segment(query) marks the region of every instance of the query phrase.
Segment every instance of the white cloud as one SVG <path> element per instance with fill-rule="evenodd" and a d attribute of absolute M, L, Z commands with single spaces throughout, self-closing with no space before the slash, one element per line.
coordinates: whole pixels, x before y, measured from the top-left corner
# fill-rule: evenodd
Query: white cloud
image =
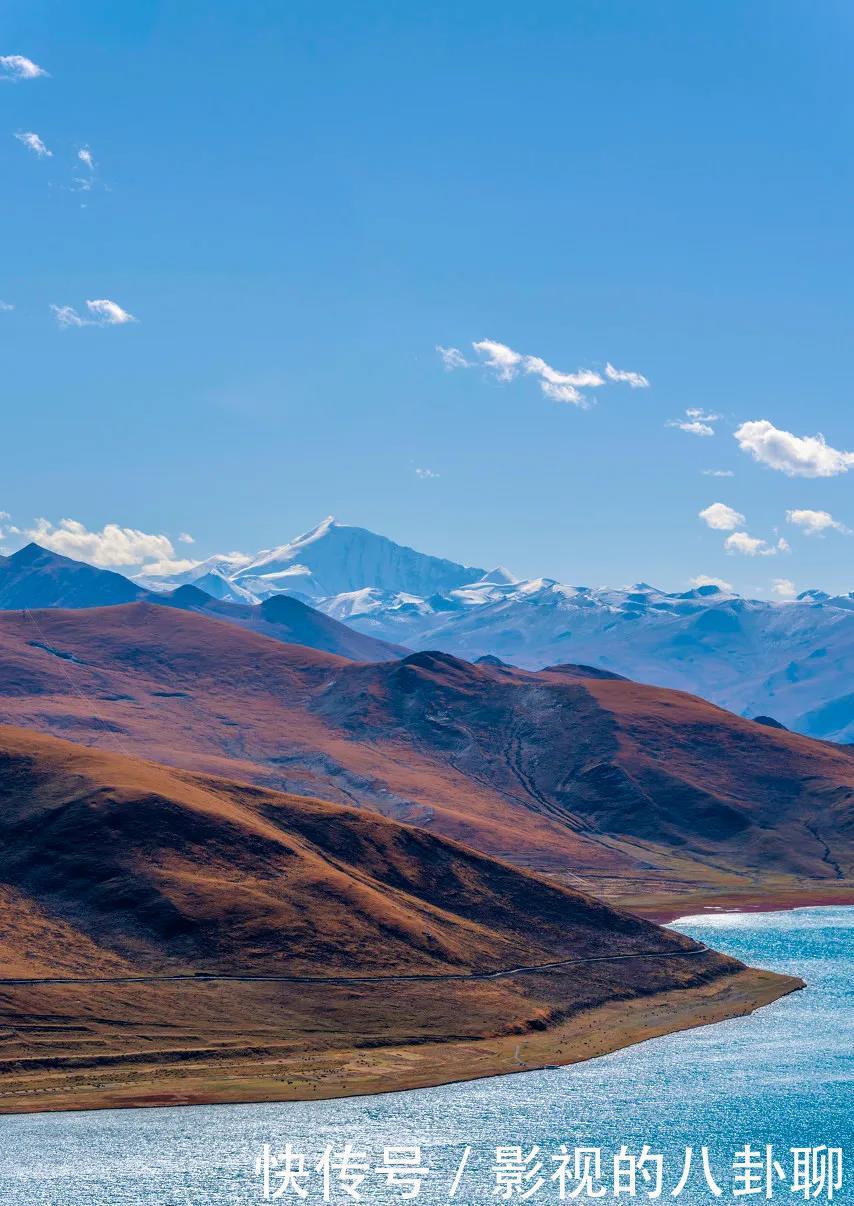
<path fill-rule="evenodd" d="M 148 575 L 155 576 L 169 576 L 187 571 L 196 567 L 199 563 L 196 559 L 164 558 L 157 561 L 144 563 L 138 571 L 138 576 Z"/>
<path fill-rule="evenodd" d="M 50 308 L 55 315 L 60 326 L 65 327 L 80 327 L 92 325 L 103 326 L 121 325 L 136 322 L 136 318 L 116 303 L 108 299 L 86 300 L 86 305 L 91 317 L 81 316 L 73 306 L 52 304 Z"/>
<path fill-rule="evenodd" d="M 761 539 L 752 537 L 747 533 L 740 530 L 731 534 L 724 543 L 725 550 L 729 553 L 738 553 L 748 556 L 770 556 L 789 551 L 789 546 L 784 539 L 780 538 L 775 546 Z"/>
<path fill-rule="evenodd" d="M 47 72 L 25 56 L 13 54 L 0 56 L 0 79 L 16 81 L 27 80 L 48 76 Z"/>
<path fill-rule="evenodd" d="M 519 366 L 522 362 L 523 356 L 506 345 L 490 340 L 484 340 L 473 343 L 473 347 L 476 352 L 485 358 L 487 366 L 495 371 L 500 380 L 510 380 L 516 375 Z"/>
<path fill-rule="evenodd" d="M 1 300 L 0 301 L 0 312 L 10 312 L 16 309 L 14 305 Z"/>
<path fill-rule="evenodd" d="M 88 167 L 90 171 L 94 171 L 94 160 L 91 152 L 88 147 L 83 147 L 78 150 L 77 157 L 82 162 Z"/>
<path fill-rule="evenodd" d="M 775 428 L 769 420 L 743 422 L 734 434 L 742 451 L 749 453 L 756 461 L 791 476 L 813 477 L 828 477 L 847 472 L 854 464 L 854 452 L 840 451 L 828 445 L 822 435 L 799 437 L 787 431 Z"/>
<path fill-rule="evenodd" d="M 683 420 L 671 420 L 667 422 L 666 426 L 684 431 L 684 432 L 702 437 L 711 437 L 715 435 L 715 429 L 710 425 L 721 418 L 719 414 L 706 412 L 701 408 L 692 407 L 685 410 L 687 418 Z"/>
<path fill-rule="evenodd" d="M 573 373 L 563 373 L 556 370 L 539 357 L 525 356 L 521 360 L 524 371 L 539 378 L 540 388 L 545 395 L 553 400 L 583 406 L 587 405 L 585 397 L 579 392 L 579 387 L 594 388 L 604 385 L 604 380 L 596 371 L 583 369 Z"/>
<path fill-rule="evenodd" d="M 39 157 L 51 157 L 52 153 L 46 146 L 38 134 L 31 132 L 18 132 L 14 134 L 15 138 L 32 151 Z"/>
<path fill-rule="evenodd" d="M 51 304 L 50 308 L 55 315 L 59 325 L 64 327 L 73 326 L 82 326 L 89 325 L 88 320 L 81 317 L 73 307 L 66 305 L 58 306 L 60 305 Z"/>
<path fill-rule="evenodd" d="M 564 372 L 556 369 L 540 357 L 521 353 L 503 344 L 488 339 L 473 343 L 474 350 L 483 360 L 487 368 L 491 369 L 502 382 L 512 380 L 520 371 L 537 378 L 542 392 L 550 399 L 585 407 L 589 404 L 581 389 L 598 388 L 606 383 L 605 377 L 593 369 L 580 369 L 573 372 Z"/>
<path fill-rule="evenodd" d="M 605 370 L 605 374 L 608 379 L 614 382 L 628 383 L 631 388 L 647 388 L 650 384 L 649 380 L 641 374 L 636 372 L 616 369 L 612 364 L 606 363 Z"/>
<path fill-rule="evenodd" d="M 467 360 L 459 348 L 437 345 L 436 349 L 446 369 L 469 368 L 479 364 L 492 371 L 500 382 L 512 381 L 520 372 L 537 378 L 541 391 L 552 400 L 585 407 L 590 404 L 581 390 L 601 387 L 609 381 L 629 383 L 633 388 L 649 386 L 648 380 L 640 374 L 619 370 L 608 364 L 603 375 L 594 369 L 580 369 L 573 372 L 564 372 L 556 369 L 540 357 L 521 353 L 500 342 L 486 339 L 473 342 L 472 346 L 479 359 L 473 362 Z"/>
<path fill-rule="evenodd" d="M 137 566 L 151 559 L 170 560 L 174 557 L 174 549 L 168 537 L 123 527 L 113 523 L 106 524 L 100 531 L 91 531 L 78 521 L 65 518 L 55 525 L 46 519 L 42 518 L 36 520 L 33 528 L 26 533 L 29 539 L 43 547 L 65 556 L 103 567 Z"/>
<path fill-rule="evenodd" d="M 731 592 L 733 588 L 732 584 L 718 577 L 700 574 L 690 579 L 690 585 L 695 588 L 703 586 L 715 586 L 724 591 Z"/>
<path fill-rule="evenodd" d="M 707 424 L 696 420 L 691 421 L 669 421 L 666 426 L 677 428 L 687 433 L 696 435 L 702 437 L 711 437 L 715 435 L 714 429 Z"/>
<path fill-rule="evenodd" d="M 730 478 L 734 477 L 734 472 L 730 470 L 725 470 L 705 469 L 701 471 L 702 475 L 718 478 Z"/>
<path fill-rule="evenodd" d="M 820 535 L 829 530 L 834 530 L 844 534 L 851 534 L 850 530 L 843 524 L 835 520 L 831 514 L 826 511 L 804 509 L 786 510 L 786 518 L 789 523 L 801 527 L 807 535 Z"/>
<path fill-rule="evenodd" d="M 772 590 L 780 599 L 794 599 L 797 594 L 797 589 L 792 581 L 784 578 L 774 579 L 772 586 Z"/>
<path fill-rule="evenodd" d="M 106 325 L 120 325 L 137 321 L 132 315 L 116 303 L 108 299 L 86 300 L 86 305 L 89 310 L 96 318 Z"/>
<path fill-rule="evenodd" d="M 186 532 L 181 532 L 178 538 L 181 543 L 190 544 L 194 544 L 195 542 L 193 536 Z"/>
<path fill-rule="evenodd" d="M 415 468 L 415 473 L 418 478 L 422 480 L 436 479 L 440 477 L 438 473 L 428 468 Z"/>
<path fill-rule="evenodd" d="M 455 347 L 445 347 L 437 344 L 435 349 L 441 359 L 446 370 L 450 371 L 461 368 L 471 367 L 471 363 L 467 360 L 459 349 Z"/>
<path fill-rule="evenodd" d="M 733 508 L 717 501 L 699 512 L 699 517 L 712 529 L 722 531 L 733 531 L 745 522 L 745 516 Z"/>

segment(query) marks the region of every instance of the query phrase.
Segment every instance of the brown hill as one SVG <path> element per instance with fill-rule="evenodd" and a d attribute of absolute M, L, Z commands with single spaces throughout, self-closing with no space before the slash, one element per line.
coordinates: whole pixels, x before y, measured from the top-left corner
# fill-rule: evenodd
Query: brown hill
<path fill-rule="evenodd" d="M 557 884 L 432 835 L 365 812 L 91 750 L 20 729 L 0 727 L 0 895 L 5 905 L 0 931 L 0 1110 L 152 1101 L 304 1096 L 435 1081 L 512 1066 L 511 1051 L 531 1035 L 533 1060 L 573 1059 L 658 1031 L 743 1012 L 799 986 L 793 979 L 750 970 L 685 938 Z"/>
<path fill-rule="evenodd" d="M 364 634 L 287 595 L 275 595 L 257 605 L 246 605 L 213 598 L 193 585 L 185 585 L 165 595 L 152 597 L 151 601 L 227 621 L 278 640 L 336 654 L 355 661 L 376 662 L 397 660 L 411 651 Z"/>
<path fill-rule="evenodd" d="M 282 972 L 317 975 L 469 971 L 605 952 L 666 951 L 690 949 L 686 939 L 548 881 L 431 834 L 360 810 L 182 771 L 81 747 L 27 730 L 0 726 L 0 883 L 81 931 L 88 941 L 148 971 L 188 968 L 229 973 Z M 7 940 L 24 945 L 29 940 L 17 924 Z"/>
<path fill-rule="evenodd" d="M 559 875 L 619 899 L 676 912 L 694 894 L 788 900 L 851 899 L 851 833 L 854 763 L 846 750 L 742 719 L 689 695 L 562 666 L 536 673 L 499 665 L 472 665 L 445 654 L 422 653 L 379 665 L 361 665 L 296 646 L 283 645 L 204 617 L 143 603 L 94 611 L 0 615 L 0 719 L 197 770 L 249 779 L 258 784 L 367 806 L 521 864 Z"/>

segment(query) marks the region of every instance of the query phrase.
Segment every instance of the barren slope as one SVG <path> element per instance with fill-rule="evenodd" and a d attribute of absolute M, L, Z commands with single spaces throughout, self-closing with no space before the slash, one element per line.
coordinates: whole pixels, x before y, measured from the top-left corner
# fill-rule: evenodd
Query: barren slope
<path fill-rule="evenodd" d="M 125 1104 L 295 1098 L 403 1087 L 588 1057 L 650 1035 L 744 1013 L 801 985 L 791 978 L 757 971 L 564 887 L 439 838 L 359 810 L 293 797 L 86 749 L 21 729 L 0 728 L 0 893 L 4 906 L 0 938 L 0 1111 Z"/>
<path fill-rule="evenodd" d="M 844 749 L 742 719 L 689 695 L 565 667 L 534 673 L 488 664 L 475 666 L 447 655 L 424 653 L 379 665 L 361 665 L 300 647 L 283 645 L 208 618 L 147 604 L 92 611 L 0 615 L 0 719 L 172 764 L 247 779 L 268 786 L 367 806 L 501 856 L 634 901 L 694 892 L 804 899 L 850 899 L 854 758 Z"/>

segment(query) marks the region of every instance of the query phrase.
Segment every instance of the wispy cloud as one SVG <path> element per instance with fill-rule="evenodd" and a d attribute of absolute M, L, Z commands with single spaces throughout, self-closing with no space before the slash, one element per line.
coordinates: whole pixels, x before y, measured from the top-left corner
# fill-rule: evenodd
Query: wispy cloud
<path fill-rule="evenodd" d="M 708 424 L 696 420 L 686 421 L 678 421 L 675 420 L 667 422 L 667 426 L 677 428 L 684 432 L 702 437 L 712 437 L 715 433 L 714 429 Z"/>
<path fill-rule="evenodd" d="M 667 422 L 666 426 L 684 431 L 684 432 L 702 437 L 711 437 L 715 435 L 715 430 L 712 424 L 721 418 L 719 414 L 706 412 L 701 408 L 687 408 L 685 412 L 686 418 L 682 420 L 671 420 Z"/>
<path fill-rule="evenodd" d="M 20 529 L 9 522 L 12 518 L 10 513 L 4 510 L 0 510 L 0 541 L 4 541 L 7 538 L 21 535 Z"/>
<path fill-rule="evenodd" d="M 835 520 L 829 512 L 821 510 L 800 509 L 786 510 L 786 518 L 788 522 L 801 528 L 807 536 L 816 535 L 823 535 L 826 531 L 834 530 L 840 533 L 851 535 L 851 530 L 841 523 Z"/>
<path fill-rule="evenodd" d="M 195 543 L 194 537 L 190 534 L 186 532 L 181 532 L 178 538 L 180 542 L 186 544 L 190 544 L 190 545 Z"/>
<path fill-rule="evenodd" d="M 123 325 L 138 321 L 135 317 L 115 302 L 108 299 L 96 299 L 85 301 L 90 317 L 82 316 L 73 306 L 52 304 L 50 307 L 61 327 L 108 326 Z"/>
<path fill-rule="evenodd" d="M 484 360 L 487 366 L 494 371 L 500 380 L 508 381 L 515 377 L 523 360 L 523 356 L 506 345 L 492 340 L 486 339 L 472 343 L 473 348 Z"/>
<path fill-rule="evenodd" d="M 742 531 L 735 531 L 724 542 L 725 551 L 729 553 L 735 553 L 753 557 L 758 556 L 772 556 L 780 552 L 789 552 L 789 544 L 781 537 L 774 546 L 762 539 L 753 537 Z"/>
<path fill-rule="evenodd" d="M 86 305 L 90 312 L 99 320 L 108 325 L 120 325 L 137 321 L 133 316 L 116 303 L 108 299 L 86 300 Z"/>
<path fill-rule="evenodd" d="M 734 472 L 730 470 L 705 469 L 701 471 L 702 475 L 718 478 L 730 478 L 734 477 Z"/>
<path fill-rule="evenodd" d="M 77 158 L 87 170 L 84 174 L 73 177 L 73 186 L 77 191 L 88 192 L 94 188 L 97 182 L 94 158 L 90 149 L 86 146 L 77 150 Z"/>
<path fill-rule="evenodd" d="M 527 355 L 522 357 L 522 365 L 524 372 L 538 378 L 541 390 L 546 396 L 555 401 L 571 403 L 582 407 L 588 404 L 586 398 L 579 392 L 579 388 L 597 388 L 605 383 L 603 377 L 593 370 L 581 369 L 573 373 L 564 373 L 556 370 L 541 358 Z"/>
<path fill-rule="evenodd" d="M 421 480 L 428 480 L 440 478 L 440 474 L 428 468 L 416 467 L 415 472 L 416 476 Z"/>
<path fill-rule="evenodd" d="M 435 349 L 441 359 L 446 370 L 450 371 L 461 368 L 471 367 L 471 363 L 467 361 L 460 349 L 453 347 L 445 347 L 437 344 Z"/>
<path fill-rule="evenodd" d="M 693 577 L 689 580 L 692 587 L 697 588 L 704 586 L 714 586 L 723 591 L 731 592 L 733 588 L 732 584 L 722 578 L 701 574 Z"/>
<path fill-rule="evenodd" d="M 54 314 L 60 326 L 64 327 L 89 325 L 89 321 L 81 317 L 74 308 L 68 305 L 59 305 L 51 304 L 50 309 Z"/>
<path fill-rule="evenodd" d="M 811 478 L 835 476 L 846 472 L 854 466 L 854 452 L 838 450 L 827 444 L 823 435 L 799 437 L 787 431 L 778 429 L 769 421 L 764 419 L 742 423 L 734 433 L 740 448 L 760 463 L 791 476 L 799 476 Z"/>
<path fill-rule="evenodd" d="M 48 157 L 52 157 L 52 153 L 47 147 L 38 134 L 31 132 L 16 132 L 13 136 L 40 158 Z"/>
<path fill-rule="evenodd" d="M 502 343 L 488 339 L 475 342 L 472 346 L 488 369 L 492 370 L 499 381 L 509 381 L 515 378 L 520 371 L 538 378 L 542 392 L 551 399 L 580 406 L 587 406 L 587 399 L 581 394 L 579 386 L 596 387 L 604 383 L 603 378 L 592 370 L 580 370 L 576 373 L 563 373 L 555 369 L 541 358 L 520 353 Z"/>
<path fill-rule="evenodd" d="M 61 519 L 57 525 L 41 517 L 26 534 L 32 541 L 59 554 L 106 568 L 140 565 L 145 562 L 174 558 L 174 548 L 169 538 L 161 534 L 152 534 L 108 522 L 100 531 L 90 531 L 81 522 L 67 518 Z"/>
<path fill-rule="evenodd" d="M 10 55 L 0 55 L 0 79 L 11 81 L 23 81 L 48 76 L 47 72 L 27 57 L 16 54 Z"/>
<path fill-rule="evenodd" d="M 0 312 L 11 312 L 16 308 L 13 304 L 0 300 Z"/>
<path fill-rule="evenodd" d="M 632 388 L 645 388 L 649 387 L 650 383 L 646 377 L 639 373 L 625 370 L 619 370 L 609 363 L 606 363 L 605 370 L 606 377 L 613 382 L 626 383 Z"/>
<path fill-rule="evenodd" d="M 580 391 L 601 387 L 609 381 L 627 383 L 634 388 L 649 386 L 649 382 L 641 374 L 616 369 L 608 363 L 603 374 L 593 369 L 583 368 L 570 373 L 558 370 L 540 357 L 519 352 L 505 344 L 488 339 L 473 342 L 472 347 L 478 358 L 472 362 L 456 347 L 436 346 L 445 369 L 471 368 L 480 365 L 490 370 L 499 381 L 509 382 L 521 374 L 529 375 L 537 379 L 542 393 L 552 400 L 584 407 L 589 406 L 589 399 Z"/>
<path fill-rule="evenodd" d="M 727 531 L 732 531 L 745 523 L 745 516 L 733 508 L 721 502 L 715 502 L 699 512 L 699 516 L 712 530 Z"/>

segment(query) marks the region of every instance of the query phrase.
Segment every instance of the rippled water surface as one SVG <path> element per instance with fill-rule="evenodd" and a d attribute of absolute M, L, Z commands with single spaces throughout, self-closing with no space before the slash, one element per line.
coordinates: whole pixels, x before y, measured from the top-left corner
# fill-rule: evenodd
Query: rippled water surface
<path fill-rule="evenodd" d="M 385 1145 L 420 1144 L 426 1175 L 417 1202 L 443 1203 L 466 1144 L 473 1149 L 455 1201 L 468 1204 L 495 1201 L 494 1147 L 502 1145 L 540 1146 L 545 1161 L 563 1145 L 600 1147 L 609 1157 L 623 1142 L 633 1151 L 645 1142 L 666 1158 L 663 1200 L 695 1204 L 714 1201 L 698 1166 L 678 1200 L 670 1194 L 681 1173 L 686 1145 L 707 1145 L 724 1190 L 722 1201 L 731 1200 L 731 1153 L 746 1143 L 788 1154 L 790 1146 L 851 1145 L 853 1107 L 851 1073 L 854 909 L 828 908 L 779 913 L 684 918 L 675 927 L 749 963 L 802 976 L 810 986 L 752 1016 L 654 1040 L 583 1065 L 413 1092 L 332 1102 L 115 1111 L 0 1117 L 0 1203 L 4 1206 L 92 1206 L 251 1203 L 263 1200 L 253 1164 L 265 1141 L 278 1151 L 288 1140 L 314 1164 L 328 1143 L 340 1149 L 349 1139 L 367 1153 L 372 1166 L 381 1162 Z M 373 1173 L 362 1188 L 362 1201 L 384 1204 L 401 1198 Z M 547 1183 L 527 1200 L 537 1203 L 558 1201 L 556 1183 Z M 854 1202 L 849 1169 L 834 1202 Z M 312 1174 L 308 1202 L 323 1201 L 319 1174 Z M 804 1201 L 777 1183 L 773 1201 Z M 747 1203 L 767 1200 L 763 1193 L 734 1199 Z M 331 1201 L 353 1201 L 335 1191 Z M 287 1192 L 279 1201 L 301 1200 Z"/>

